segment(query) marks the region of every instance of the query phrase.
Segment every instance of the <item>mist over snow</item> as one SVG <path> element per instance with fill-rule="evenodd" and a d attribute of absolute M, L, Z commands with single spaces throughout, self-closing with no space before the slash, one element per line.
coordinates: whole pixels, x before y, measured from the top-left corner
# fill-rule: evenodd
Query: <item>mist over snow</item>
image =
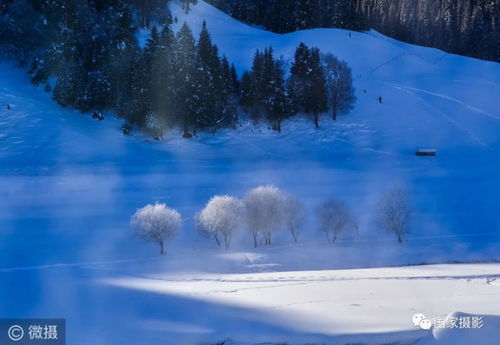
<path fill-rule="evenodd" d="M 343 59 L 351 66 L 358 100 L 353 111 L 333 122 L 329 113 L 320 118 L 320 129 L 315 129 L 310 118 L 297 117 L 284 121 L 281 135 L 263 123 L 255 125 L 245 122 L 239 128 L 219 131 L 216 135 L 201 132 L 191 140 L 181 139 L 181 130 L 171 130 L 160 143 L 136 131 L 128 138 L 120 132 L 122 121 L 107 113 L 104 122 L 58 106 L 43 89 L 32 86 L 26 73 L 8 62 L 0 62 L 0 317 L 67 317 L 67 344 L 117 344 L 180 345 L 214 343 L 229 339 L 227 345 L 260 343 L 377 344 L 390 343 L 456 345 L 456 335 L 414 328 L 410 317 L 419 311 L 431 317 L 459 312 L 488 316 L 495 326 L 500 316 L 500 264 L 484 262 L 500 261 L 500 103 L 500 64 L 473 59 L 399 42 L 373 31 L 363 33 L 334 29 L 315 29 L 280 35 L 241 23 L 200 0 L 187 15 L 177 0 L 171 2 L 175 31 L 186 21 L 197 36 L 205 20 L 214 41 L 241 74 L 250 67 L 254 51 L 269 46 L 291 64 L 296 47 L 301 41 Z M 306 207 L 305 227 L 297 245 L 284 229 L 273 234 L 273 246 L 254 249 L 249 232 L 236 232 L 227 253 L 195 231 L 195 216 L 215 194 L 242 198 L 249 189 L 262 185 L 273 185 L 299 198 Z M 137 239 L 128 222 L 137 209 L 158 201 L 181 212 L 183 232 L 166 244 L 166 257 L 157 256 L 157 246 Z M 408 185 L 417 212 L 404 244 L 398 244 L 394 235 L 380 230 L 375 223 L 378 199 L 394 182 Z M 333 246 L 319 232 L 314 209 L 329 196 L 344 200 L 357 220 L 360 234 L 347 230 Z M 500 339 L 500 333 L 489 326 L 476 344 L 491 345 L 490 338 Z M 415 157 L 418 148 L 437 149 L 437 157 Z M 480 262 L 484 263 L 451 265 L 453 262 Z M 400 267 L 421 264 L 439 265 Z"/>

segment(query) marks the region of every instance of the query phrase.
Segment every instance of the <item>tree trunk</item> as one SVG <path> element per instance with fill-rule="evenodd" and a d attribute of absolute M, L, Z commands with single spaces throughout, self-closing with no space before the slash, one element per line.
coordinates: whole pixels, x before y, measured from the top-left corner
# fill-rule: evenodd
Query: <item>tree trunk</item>
<path fill-rule="evenodd" d="M 220 246 L 221 248 L 221 243 L 217 235 L 214 235 L 214 238 L 219 248 Z"/>
<path fill-rule="evenodd" d="M 258 246 L 257 238 L 257 234 L 255 233 L 251 234 L 253 235 L 254 244 L 254 248 L 257 248 Z"/>
<path fill-rule="evenodd" d="M 160 251 L 161 255 L 164 255 L 164 243 L 162 242 L 158 243 L 160 244 Z"/>
<path fill-rule="evenodd" d="M 281 133 L 281 119 L 278 119 L 277 122 L 277 127 L 278 133 Z"/>
<path fill-rule="evenodd" d="M 337 106 L 335 105 L 333 105 L 333 120 L 336 121 L 337 121 Z"/>
<path fill-rule="evenodd" d="M 401 235 L 397 234 L 398 240 L 398 241 L 401 245 L 403 242 L 403 237 L 402 239 Z"/>
<path fill-rule="evenodd" d="M 190 133 L 189 132 L 189 120 L 187 115 L 184 116 L 183 138 L 192 138 L 192 134 Z"/>
<path fill-rule="evenodd" d="M 298 241 L 297 234 L 295 232 L 293 228 L 291 228 L 291 231 L 290 229 L 294 242 L 297 243 Z"/>
<path fill-rule="evenodd" d="M 225 245 L 225 249 L 228 250 L 230 246 L 231 239 L 231 235 L 229 234 L 230 235 L 225 235 L 224 239 Z"/>
<path fill-rule="evenodd" d="M 314 120 L 315 128 L 319 128 L 319 115 L 316 111 L 314 114 Z"/>

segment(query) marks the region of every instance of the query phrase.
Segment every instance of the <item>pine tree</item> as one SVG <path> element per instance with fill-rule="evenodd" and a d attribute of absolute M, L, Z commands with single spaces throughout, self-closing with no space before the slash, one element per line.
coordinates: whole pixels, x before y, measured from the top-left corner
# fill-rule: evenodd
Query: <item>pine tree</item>
<path fill-rule="evenodd" d="M 239 81 L 235 65 L 233 64 L 231 64 L 231 69 L 230 69 L 232 84 L 233 93 L 237 95 L 239 94 L 240 88 L 240 81 Z"/>
<path fill-rule="evenodd" d="M 182 5 L 184 10 L 187 15 L 191 9 L 191 5 L 193 5 L 197 4 L 197 0 L 181 0 Z"/>
<path fill-rule="evenodd" d="M 295 54 L 295 59 L 291 68 L 291 75 L 289 83 L 289 92 L 296 110 L 313 115 L 315 127 L 319 127 L 319 113 L 326 111 L 328 109 L 326 83 L 324 71 L 321 62 L 319 49 L 315 48 L 310 49 L 302 42 L 297 48 Z"/>
<path fill-rule="evenodd" d="M 290 71 L 289 90 L 290 96 L 291 94 L 293 104 L 297 111 L 304 111 L 304 105 L 306 102 L 306 91 L 309 86 L 309 72 L 310 50 L 304 43 L 300 43 L 296 49 L 293 62 Z"/>
<path fill-rule="evenodd" d="M 258 49 L 255 53 L 252 68 L 250 72 L 245 72 L 242 78 L 241 85 L 241 89 L 240 104 L 252 114 L 257 120 L 257 115 L 265 115 L 265 117 L 272 125 L 274 129 L 281 131 L 281 123 L 284 118 L 291 115 L 292 111 L 291 102 L 285 84 L 283 65 L 282 61 L 279 61 L 274 58 L 272 47 L 268 47 L 261 53 Z"/>
<path fill-rule="evenodd" d="M 183 128 L 183 137 L 188 138 L 193 137 L 188 128 L 197 120 L 193 117 L 197 99 L 195 71 L 196 67 L 196 58 L 195 41 L 192 32 L 187 23 L 184 23 L 181 29 L 177 35 L 176 64 L 176 70 L 177 70 L 175 83 L 176 93 L 176 109 L 178 110 L 179 118 Z"/>
<path fill-rule="evenodd" d="M 320 52 L 318 48 L 311 48 L 311 54 L 309 80 L 309 87 L 307 90 L 306 95 L 307 99 L 304 105 L 304 109 L 306 113 L 312 113 L 314 117 L 314 122 L 317 129 L 319 126 L 319 113 L 327 111 L 328 107 L 325 73 L 321 64 Z"/>
<path fill-rule="evenodd" d="M 273 65 L 271 77 L 271 83 L 272 87 L 270 91 L 270 95 L 268 99 L 267 106 L 268 117 L 271 123 L 275 123 L 273 127 L 279 132 L 281 132 L 281 122 L 287 117 L 292 115 L 292 104 L 286 88 L 283 68 L 281 61 L 273 61 Z"/>
<path fill-rule="evenodd" d="M 158 46 L 156 56 L 152 64 L 151 83 L 151 93 L 152 109 L 162 127 L 171 126 L 175 123 L 175 96 L 176 92 L 175 87 L 175 76 L 176 72 L 175 65 L 175 60 L 176 38 L 169 25 L 167 23 L 163 28 L 159 37 Z"/>
<path fill-rule="evenodd" d="M 77 100 L 85 93 L 86 83 L 85 77 L 86 73 L 80 65 L 74 61 L 70 60 L 66 62 L 63 62 L 61 67 L 60 67 L 53 93 L 53 97 L 62 107 L 70 107 L 74 106 Z"/>
<path fill-rule="evenodd" d="M 121 116 L 125 117 L 128 124 L 135 124 L 145 129 L 147 123 L 147 119 L 151 111 L 151 105 L 149 100 L 148 83 L 147 81 L 148 71 L 145 61 L 146 60 L 144 54 L 139 50 L 137 50 L 134 56 L 130 72 L 130 83 L 129 98 L 127 99 L 122 107 L 122 111 Z"/>
<path fill-rule="evenodd" d="M 250 111 L 250 107 L 253 105 L 252 84 L 252 73 L 248 71 L 245 71 L 242 76 L 240 84 L 240 104 L 247 112 Z"/>
<path fill-rule="evenodd" d="M 254 57 L 250 74 L 250 90 L 249 95 L 250 113 L 254 120 L 258 120 L 261 116 L 264 111 L 262 105 L 262 101 L 264 97 L 264 90 L 265 86 L 264 75 L 264 55 L 258 50 L 255 51 Z"/>

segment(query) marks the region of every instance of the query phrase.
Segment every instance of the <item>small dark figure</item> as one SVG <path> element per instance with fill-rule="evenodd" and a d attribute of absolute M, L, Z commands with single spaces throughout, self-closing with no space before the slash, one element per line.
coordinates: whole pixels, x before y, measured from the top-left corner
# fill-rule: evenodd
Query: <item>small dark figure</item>
<path fill-rule="evenodd" d="M 10 110 L 11 108 L 10 104 L 7 104 L 6 107 L 7 110 Z"/>
<path fill-rule="evenodd" d="M 367 92 L 367 90 L 365 89 L 363 89 L 363 93 L 366 94 Z"/>
<path fill-rule="evenodd" d="M 126 123 L 121 127 L 123 135 L 127 136 L 130 135 L 131 129 L 132 129 L 130 125 Z"/>
<path fill-rule="evenodd" d="M 93 112 L 92 117 L 94 119 L 96 119 L 100 121 L 104 120 L 104 116 L 99 112 Z"/>
<path fill-rule="evenodd" d="M 383 99 L 380 95 L 378 98 L 378 102 L 381 103 L 383 103 Z"/>
<path fill-rule="evenodd" d="M 351 32 L 349 32 L 349 38 L 353 37 L 352 36 Z"/>

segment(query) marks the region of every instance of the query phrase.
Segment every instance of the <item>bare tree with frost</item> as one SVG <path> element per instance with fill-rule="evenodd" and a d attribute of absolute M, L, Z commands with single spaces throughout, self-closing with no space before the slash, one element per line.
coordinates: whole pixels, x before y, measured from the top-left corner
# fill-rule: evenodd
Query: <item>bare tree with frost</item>
<path fill-rule="evenodd" d="M 259 235 L 262 235 L 265 245 L 270 245 L 272 238 L 272 232 L 278 229 L 282 223 L 283 206 L 283 194 L 278 188 L 269 185 L 267 186 L 260 186 L 249 191 L 244 198 L 245 216 L 246 224 L 248 231 L 253 235 L 254 247 L 258 247 L 258 239 Z"/>
<path fill-rule="evenodd" d="M 386 230 L 394 233 L 397 237 L 399 243 L 403 243 L 405 234 L 408 232 L 411 222 L 415 212 L 412 206 L 412 200 L 410 192 L 404 185 L 393 185 L 382 197 L 379 202 L 379 208 L 378 217 L 379 225 Z"/>
<path fill-rule="evenodd" d="M 165 204 L 157 203 L 153 205 L 150 204 L 142 208 L 138 209 L 132 217 L 130 223 L 138 236 L 146 240 L 158 243 L 160 246 L 160 252 L 162 256 L 164 253 L 164 243 L 181 230 L 181 216 L 177 211 L 168 207 Z"/>
<path fill-rule="evenodd" d="M 287 229 L 291 234 L 295 243 L 298 243 L 298 238 L 303 228 L 305 221 L 305 208 L 303 203 L 297 198 L 291 195 L 286 195 L 283 199 L 283 220 L 285 225 Z"/>
<path fill-rule="evenodd" d="M 333 120 L 337 120 L 338 115 L 349 113 L 353 108 L 356 102 L 355 89 L 353 86 L 352 73 L 350 68 L 345 61 L 341 61 L 330 53 L 322 56 L 322 60 L 327 82 L 329 97 Z"/>
<path fill-rule="evenodd" d="M 242 205 L 241 201 L 233 197 L 226 195 L 212 197 L 206 205 L 204 209 L 199 213 L 196 218 L 199 231 L 206 236 L 213 238 L 217 242 L 218 246 L 222 246 L 222 242 L 226 250 L 229 248 L 234 231 L 238 229 L 243 211 Z"/>
<path fill-rule="evenodd" d="M 332 198 L 330 198 L 321 203 L 317 209 L 317 213 L 319 225 L 319 230 L 325 234 L 329 243 L 335 243 L 341 233 L 347 230 L 352 229 L 357 230 L 358 226 L 348 206 L 342 201 Z"/>

